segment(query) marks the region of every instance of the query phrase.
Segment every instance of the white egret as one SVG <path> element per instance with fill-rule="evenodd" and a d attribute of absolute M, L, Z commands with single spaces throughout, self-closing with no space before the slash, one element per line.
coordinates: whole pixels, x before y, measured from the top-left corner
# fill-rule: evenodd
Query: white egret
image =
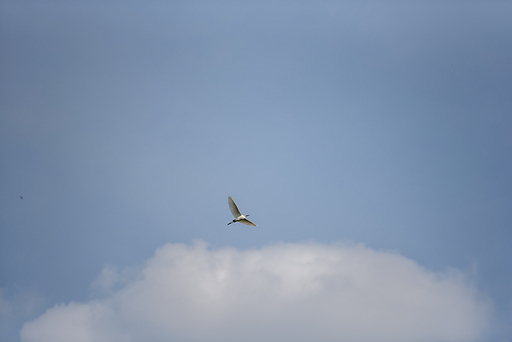
<path fill-rule="evenodd" d="M 246 225 L 251 226 L 257 226 L 257 225 L 247 219 L 246 217 L 250 215 L 246 214 L 248 215 L 242 215 L 232 198 L 229 196 L 228 198 L 228 202 L 230 210 L 234 217 L 236 218 L 227 224 L 228 225 L 232 223 L 239 222 Z"/>

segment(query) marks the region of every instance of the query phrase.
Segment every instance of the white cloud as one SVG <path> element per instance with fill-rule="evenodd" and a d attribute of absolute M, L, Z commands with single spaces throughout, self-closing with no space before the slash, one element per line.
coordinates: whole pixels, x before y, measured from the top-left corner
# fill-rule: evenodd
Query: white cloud
<path fill-rule="evenodd" d="M 140 271 L 137 276 L 103 298 L 84 303 L 73 303 L 55 306 L 35 320 L 25 324 L 21 332 L 22 342 L 95 341 L 311 341 L 477 341 L 487 328 L 490 320 L 491 308 L 462 273 L 454 270 L 439 274 L 431 272 L 404 257 L 390 252 L 380 252 L 361 246 L 306 244 L 279 244 L 260 249 L 240 250 L 233 248 L 210 249 L 205 242 L 197 242 L 193 245 L 168 244 L 159 249 Z M 119 278 L 112 267 L 108 266 L 96 283 L 111 289 L 113 281 Z"/>

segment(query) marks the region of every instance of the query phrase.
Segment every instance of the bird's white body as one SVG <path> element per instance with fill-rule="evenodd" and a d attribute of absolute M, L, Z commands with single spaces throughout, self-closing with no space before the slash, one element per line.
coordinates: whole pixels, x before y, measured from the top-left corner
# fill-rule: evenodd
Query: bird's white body
<path fill-rule="evenodd" d="M 228 223 L 228 225 L 232 223 L 239 222 L 246 225 L 251 226 L 258 226 L 246 218 L 246 217 L 250 215 L 242 215 L 232 198 L 229 195 L 228 199 L 228 203 L 230 210 L 234 217 L 232 221 Z"/>

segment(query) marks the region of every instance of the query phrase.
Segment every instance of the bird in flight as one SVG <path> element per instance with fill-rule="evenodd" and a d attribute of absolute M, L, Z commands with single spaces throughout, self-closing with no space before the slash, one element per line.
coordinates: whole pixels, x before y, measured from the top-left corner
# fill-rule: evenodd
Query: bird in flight
<path fill-rule="evenodd" d="M 23 200 L 24 198 L 22 196 L 18 196 L 21 197 L 19 198 Z"/>
<path fill-rule="evenodd" d="M 248 215 L 242 215 L 239 210 L 232 198 L 229 195 L 228 200 L 229 207 L 231 212 L 235 218 L 230 222 L 227 225 L 237 222 L 250 226 L 257 226 L 257 225 L 247 219 L 246 217 L 250 215 L 246 214 Z"/>

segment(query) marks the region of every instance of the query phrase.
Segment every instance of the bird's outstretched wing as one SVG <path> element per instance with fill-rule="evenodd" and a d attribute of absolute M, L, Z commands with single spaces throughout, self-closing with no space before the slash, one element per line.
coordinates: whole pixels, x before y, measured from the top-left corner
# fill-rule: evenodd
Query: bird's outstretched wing
<path fill-rule="evenodd" d="M 257 225 L 247 219 L 242 219 L 237 222 L 239 222 L 246 225 L 251 226 L 257 226 Z"/>
<path fill-rule="evenodd" d="M 241 216 L 242 215 L 239 210 L 232 198 L 229 195 L 228 200 L 228 202 L 230 210 L 234 217 L 237 218 Z"/>

